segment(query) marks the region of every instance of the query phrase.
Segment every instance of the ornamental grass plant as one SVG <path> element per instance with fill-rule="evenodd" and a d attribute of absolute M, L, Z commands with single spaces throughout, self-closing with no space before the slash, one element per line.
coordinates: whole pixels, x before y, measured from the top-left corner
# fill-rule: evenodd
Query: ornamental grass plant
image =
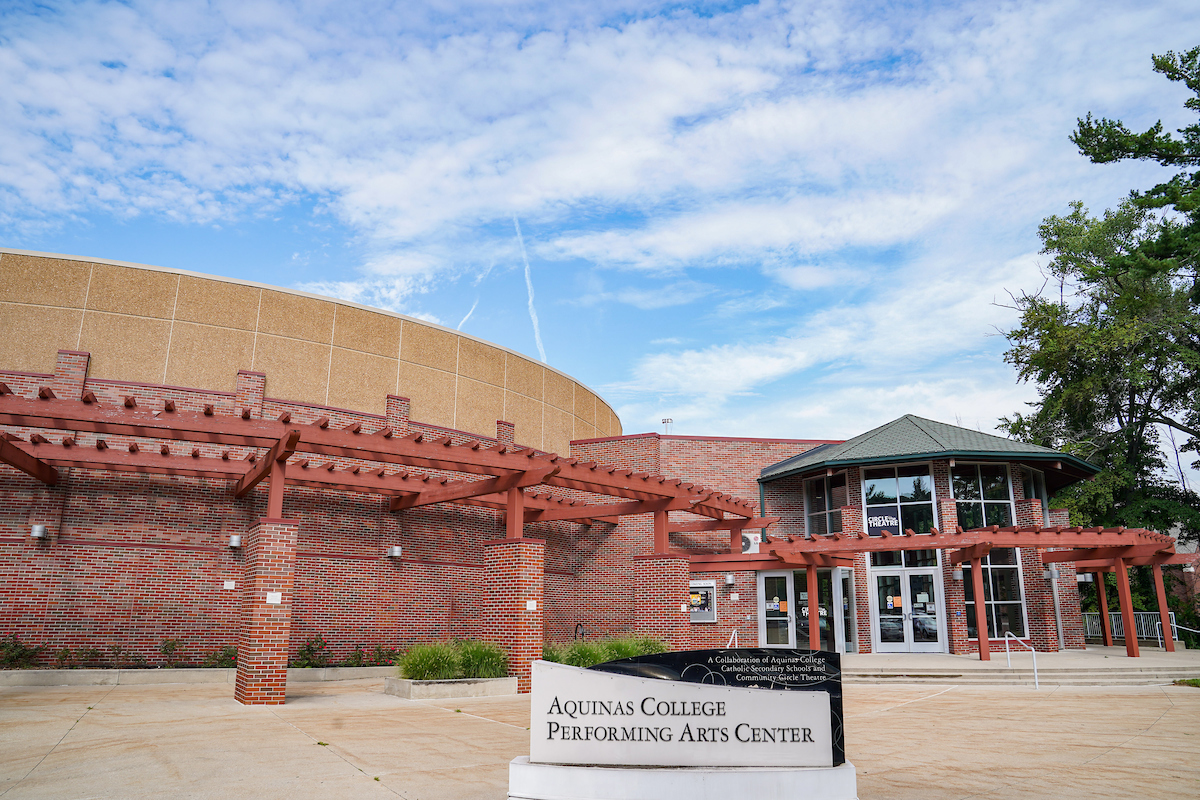
<path fill-rule="evenodd" d="M 458 652 L 462 668 L 462 677 L 469 678 L 498 678 L 508 676 L 508 657 L 502 649 L 494 643 L 476 640 L 465 640 L 457 643 Z"/>
<path fill-rule="evenodd" d="M 549 642 L 543 643 L 543 660 L 581 667 L 589 667 L 596 664 L 614 660 L 665 652 L 669 649 L 663 642 L 650 638 L 621 637 L 607 640 L 578 640 L 568 644 L 558 644 Z"/>
<path fill-rule="evenodd" d="M 400 677 L 412 680 L 448 680 L 464 678 L 498 678 L 508 676 L 508 658 L 504 651 L 494 643 L 476 640 L 459 640 L 455 641 L 413 645 L 398 661 Z"/>

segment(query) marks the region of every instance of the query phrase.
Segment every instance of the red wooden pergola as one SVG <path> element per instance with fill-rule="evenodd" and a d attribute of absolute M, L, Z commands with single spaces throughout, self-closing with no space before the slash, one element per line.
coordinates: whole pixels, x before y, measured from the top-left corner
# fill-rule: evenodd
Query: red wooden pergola
<path fill-rule="evenodd" d="M 653 552 L 667 554 L 670 531 L 730 530 L 739 552 L 742 528 L 767 526 L 776 520 L 756 517 L 751 502 L 691 483 L 546 453 L 531 448 L 472 440 L 456 445 L 450 437 L 418 432 L 398 433 L 385 425 L 368 432 L 359 421 L 337 429 L 322 415 L 302 424 L 285 411 L 277 420 L 253 419 L 249 408 L 235 416 L 218 414 L 212 404 L 190 411 L 169 400 L 141 401 L 131 394 L 118 403 L 100 403 L 90 390 L 78 400 L 59 399 L 49 387 L 40 387 L 36 398 L 19 397 L 0 382 L 0 424 L 23 429 L 27 434 L 4 433 L 0 438 L 0 460 L 48 485 L 56 484 L 62 467 L 223 479 L 230 482 L 233 497 L 242 497 L 264 480 L 268 481 L 267 518 L 282 518 L 285 485 L 389 496 L 392 512 L 440 503 L 453 503 L 487 507 L 505 512 L 507 538 L 522 538 L 524 522 L 566 521 L 589 524 L 595 520 L 615 522 L 627 514 L 653 514 Z M 669 511 L 690 512 L 701 520 L 667 524 Z"/>
<path fill-rule="evenodd" d="M 1096 572 L 1105 645 L 1112 645 L 1102 573 L 1116 572 L 1128 656 L 1139 656 L 1127 567 L 1152 565 L 1160 618 L 1167 650 L 1174 651 L 1162 573 L 1162 565 L 1191 563 L 1191 556 L 1176 553 L 1174 538 L 1145 529 L 1061 527 L 993 527 L 942 532 L 935 528 L 928 534 L 919 535 L 910 530 L 898 535 L 867 536 L 860 533 L 842 533 L 808 539 L 765 537 L 756 561 L 768 569 L 771 561 L 780 566 L 823 567 L 852 565 L 856 554 L 879 551 L 941 549 L 949 551 L 950 564 L 970 563 L 974 597 L 981 600 L 984 596 L 981 561 L 993 548 L 1037 548 L 1043 564 L 1074 562 L 1079 572 Z M 975 608 L 980 660 L 991 659 L 984 603 L 976 601 Z M 807 570 L 809 618 L 816 619 L 816 569 Z M 820 631 L 816 625 L 810 626 L 810 648 L 818 648 Z M 730 556 L 707 559 L 713 564 L 728 565 Z"/>

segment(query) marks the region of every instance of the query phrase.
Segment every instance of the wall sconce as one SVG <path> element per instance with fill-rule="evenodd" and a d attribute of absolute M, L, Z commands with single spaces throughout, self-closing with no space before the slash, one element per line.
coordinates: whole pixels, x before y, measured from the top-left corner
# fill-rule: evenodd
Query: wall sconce
<path fill-rule="evenodd" d="M 1183 566 L 1182 571 L 1186 573 L 1196 573 L 1196 568 L 1195 564 L 1188 564 Z"/>
<path fill-rule="evenodd" d="M 1054 580 L 1058 579 L 1059 575 L 1059 571 L 1056 567 L 1052 567 L 1044 571 L 1043 577 L 1048 580 Z"/>
<path fill-rule="evenodd" d="M 1076 576 L 1077 583 L 1092 583 L 1094 582 L 1092 573 L 1077 573 Z"/>
<path fill-rule="evenodd" d="M 402 546 L 389 546 L 386 550 L 386 554 L 388 558 L 398 558 L 402 556 Z"/>
<path fill-rule="evenodd" d="M 30 534 L 31 538 L 40 539 L 45 539 L 47 535 L 47 526 L 43 525 L 32 525 L 31 527 Z"/>
<path fill-rule="evenodd" d="M 229 547 L 233 549 L 237 549 L 241 547 L 241 536 L 235 534 L 229 536 Z"/>
<path fill-rule="evenodd" d="M 736 583 L 735 575 L 731 573 L 725 575 L 725 586 L 734 586 Z"/>
<path fill-rule="evenodd" d="M 952 579 L 956 581 L 962 581 L 964 577 L 963 570 L 961 567 L 957 566 L 952 570 Z"/>

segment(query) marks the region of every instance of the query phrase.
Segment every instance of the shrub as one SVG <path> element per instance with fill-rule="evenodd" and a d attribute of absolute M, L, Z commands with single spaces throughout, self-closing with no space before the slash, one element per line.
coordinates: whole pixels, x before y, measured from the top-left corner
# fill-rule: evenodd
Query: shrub
<path fill-rule="evenodd" d="M 0 640 L 0 668 L 11 669 L 29 668 L 35 666 L 38 658 L 47 648 L 43 645 L 33 646 L 22 643 L 15 633 Z"/>
<path fill-rule="evenodd" d="M 159 648 L 160 653 L 164 656 L 168 668 L 174 667 L 179 660 L 178 651 L 182 648 L 183 644 L 179 639 L 164 639 Z"/>
<path fill-rule="evenodd" d="M 475 640 L 465 640 L 457 643 L 457 647 L 462 669 L 462 676 L 468 678 L 496 678 L 508 676 L 508 657 L 499 646 L 493 643 Z"/>
<path fill-rule="evenodd" d="M 301 668 L 321 668 L 329 665 L 331 658 L 327 648 L 327 644 L 319 634 L 307 640 L 298 650 L 298 654 L 290 666 Z"/>
<path fill-rule="evenodd" d="M 55 658 L 59 668 L 73 668 L 76 663 L 77 655 L 68 647 L 63 647 L 55 652 Z"/>
<path fill-rule="evenodd" d="M 341 662 L 340 666 L 347 667 L 363 667 L 366 661 L 366 657 L 362 649 L 361 645 L 356 645 L 355 649 L 345 660 Z"/>
<path fill-rule="evenodd" d="M 94 666 L 98 665 L 102 666 L 103 653 L 97 648 L 91 647 L 86 649 L 80 648 L 77 652 L 77 656 L 84 666 Z"/>
<path fill-rule="evenodd" d="M 401 657 L 399 667 L 400 676 L 413 680 L 446 680 L 461 677 L 462 668 L 458 650 L 453 644 L 446 642 L 415 645 Z"/>
<path fill-rule="evenodd" d="M 606 640 L 578 640 L 569 644 L 543 643 L 542 659 L 548 661 L 582 667 L 587 667 L 607 661 L 665 652 L 669 649 L 663 642 L 650 638 L 623 637 Z"/>
<path fill-rule="evenodd" d="M 398 656 L 397 650 L 390 648 L 385 648 L 381 645 L 377 643 L 369 660 L 371 666 L 394 665 Z"/>
<path fill-rule="evenodd" d="M 608 660 L 608 649 L 602 641 L 591 642 L 583 640 L 572 642 L 566 649 L 565 656 L 562 663 L 578 667 L 588 667 Z"/>
<path fill-rule="evenodd" d="M 231 645 L 226 645 L 220 649 L 206 656 L 200 666 L 204 668 L 236 668 L 237 651 L 236 647 Z"/>

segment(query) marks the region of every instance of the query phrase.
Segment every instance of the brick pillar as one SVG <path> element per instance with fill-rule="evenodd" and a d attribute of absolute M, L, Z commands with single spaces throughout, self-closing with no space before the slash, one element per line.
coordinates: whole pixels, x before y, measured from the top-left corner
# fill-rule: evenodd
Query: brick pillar
<path fill-rule="evenodd" d="M 296 554 L 298 521 L 263 518 L 250 528 L 243 540 L 245 565 L 242 596 L 242 627 L 238 645 L 235 700 L 246 705 L 284 704 L 290 637 L 291 607 L 293 596 L 293 573 Z M 268 602 L 274 592 L 280 595 L 278 603 Z"/>
<path fill-rule="evenodd" d="M 1073 562 L 1059 563 L 1060 576 L 1058 581 L 1060 606 L 1063 622 L 1063 648 L 1068 649 L 1085 649 L 1086 646 L 1076 568 Z"/>
<path fill-rule="evenodd" d="M 238 375 L 235 405 L 237 413 L 241 413 L 242 409 L 249 408 L 251 412 L 251 418 L 261 418 L 265 389 L 266 373 L 244 370 L 239 370 Z"/>
<path fill-rule="evenodd" d="M 518 692 L 529 693 L 532 662 L 541 658 L 544 637 L 543 622 L 545 541 L 536 539 L 513 538 L 485 542 L 485 576 L 486 592 L 482 626 L 486 639 L 499 645 L 508 653 L 510 674 L 518 677 Z"/>
<path fill-rule="evenodd" d="M 1068 509 L 1050 509 L 1048 516 L 1050 526 L 1054 526 L 1071 527 Z"/>
<path fill-rule="evenodd" d="M 1024 578 L 1024 586 L 1026 613 L 1029 629 L 1024 638 L 1029 639 L 1036 650 L 1042 652 L 1056 652 L 1060 649 L 1057 628 L 1057 619 L 1054 606 L 1053 589 L 1050 579 L 1043 576 L 1051 567 L 1058 568 L 1058 564 L 1051 565 L 1043 564 L 1040 558 L 1044 548 L 1027 547 L 1018 549 Z"/>
<path fill-rule="evenodd" d="M 942 499 L 937 502 L 938 510 L 938 515 L 939 531 L 943 533 L 949 533 L 954 532 L 958 523 L 956 502 L 952 499 Z"/>
<path fill-rule="evenodd" d="M 386 423 L 396 434 L 401 436 L 408 433 L 410 417 L 410 400 L 407 398 L 389 394 L 386 401 Z"/>
<path fill-rule="evenodd" d="M 873 651 L 873 637 L 870 608 L 870 592 L 874 591 L 871 581 L 869 565 L 869 553 L 860 553 L 855 555 L 855 594 L 858 653 L 869 653 Z M 850 530 L 845 524 L 843 515 L 843 530 Z"/>
<path fill-rule="evenodd" d="M 496 420 L 496 438 L 499 443 L 505 445 L 513 445 L 515 440 L 515 424 L 504 420 Z"/>
<path fill-rule="evenodd" d="M 690 611 L 680 611 L 681 605 L 687 603 L 690 580 L 690 563 L 688 558 L 671 555 L 634 556 L 631 569 L 634 591 L 634 628 L 637 635 L 662 640 L 673 650 L 688 649 L 691 645 Z"/>
<path fill-rule="evenodd" d="M 943 583 L 945 595 L 946 628 L 949 639 L 948 646 L 949 652 L 953 654 L 967 654 L 977 651 L 977 647 L 970 644 L 968 634 L 968 621 L 965 603 L 965 579 L 954 580 L 954 570 L 959 570 L 965 578 L 966 574 L 962 570 L 962 564 L 950 564 L 948 553 L 945 549 L 942 553 L 943 561 Z"/>
<path fill-rule="evenodd" d="M 54 376 L 51 382 L 51 388 L 59 398 L 71 400 L 79 400 L 82 396 L 90 359 L 90 354 L 85 352 L 58 350 Z"/>

